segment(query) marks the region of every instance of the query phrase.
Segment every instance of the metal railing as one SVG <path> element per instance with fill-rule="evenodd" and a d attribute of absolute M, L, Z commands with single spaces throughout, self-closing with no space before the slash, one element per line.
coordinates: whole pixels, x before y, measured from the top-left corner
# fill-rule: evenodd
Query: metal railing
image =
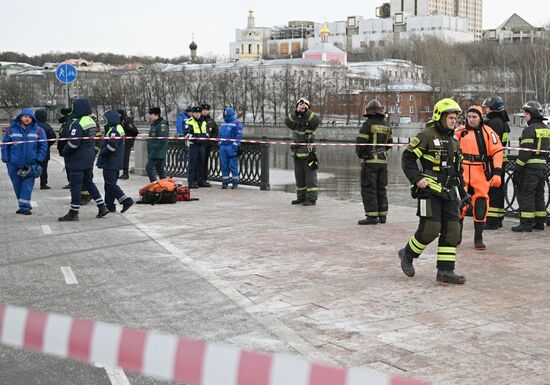
<path fill-rule="evenodd" d="M 239 156 L 239 174 L 240 184 L 260 187 L 260 190 L 266 191 L 270 189 L 269 178 L 269 144 L 241 143 L 241 148 L 242 152 Z M 187 177 L 187 171 L 188 148 L 183 140 L 170 140 L 167 153 L 165 169 L 167 175 L 177 177 Z M 221 163 L 219 157 L 219 147 L 217 143 L 210 142 L 205 145 L 210 146 L 210 154 L 208 164 L 208 171 L 207 180 L 216 181 L 222 181 Z"/>
<path fill-rule="evenodd" d="M 506 162 L 505 171 L 504 182 L 504 189 L 505 205 L 506 215 L 511 216 L 518 216 L 517 187 L 512 183 L 513 175 L 515 171 L 515 161 L 517 158 L 517 156 L 512 156 L 508 155 L 508 162 Z M 547 166 L 545 175 L 546 179 L 546 190 L 545 197 L 546 209 L 548 210 L 550 203 L 550 162 Z"/>

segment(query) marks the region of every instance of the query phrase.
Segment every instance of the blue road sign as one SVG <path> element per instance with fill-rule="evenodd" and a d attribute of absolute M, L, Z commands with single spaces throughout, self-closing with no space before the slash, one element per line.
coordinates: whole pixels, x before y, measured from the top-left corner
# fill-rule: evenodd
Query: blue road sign
<path fill-rule="evenodd" d="M 69 84 L 75 81 L 77 77 L 77 70 L 73 65 L 69 64 L 61 64 L 57 67 L 56 72 L 56 77 L 60 82 L 65 84 Z"/>

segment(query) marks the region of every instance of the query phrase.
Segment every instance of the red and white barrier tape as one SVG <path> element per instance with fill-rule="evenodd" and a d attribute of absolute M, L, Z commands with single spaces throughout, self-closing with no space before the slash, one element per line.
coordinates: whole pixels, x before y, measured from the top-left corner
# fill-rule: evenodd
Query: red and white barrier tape
<path fill-rule="evenodd" d="M 83 320 L 60 314 L 40 312 L 10 305 L 0 305 L 0 344 L 33 350 L 58 357 L 122 368 L 131 372 L 161 379 L 198 385 L 429 385 L 428 382 L 410 379 L 399 376 L 377 373 L 369 369 L 348 369 L 309 362 L 289 355 L 261 353 L 164 334 L 158 332 L 133 329 L 107 323 Z"/>
<path fill-rule="evenodd" d="M 140 136 L 136 137 L 132 137 L 129 139 L 141 140 L 172 140 L 189 141 L 187 140 L 198 141 L 231 142 L 242 143 L 268 144 L 273 145 L 293 145 L 319 147 L 329 146 L 336 147 L 374 146 L 381 146 L 380 144 L 366 143 L 332 142 L 298 143 L 288 140 L 265 140 L 245 139 L 209 138 L 187 138 L 174 136 L 170 137 L 145 137 Z M 99 137 L 84 137 L 64 138 L 22 141 L 2 142 L 1 145 L 14 145 L 29 142 L 41 142 L 79 140 L 104 140 L 103 136 Z M 550 150 L 541 150 L 507 146 L 502 148 L 505 150 L 550 153 Z M 392 147 L 404 147 L 408 146 L 408 143 L 390 143 L 383 146 Z M 127 137 L 121 136 L 123 137 L 107 138 L 122 140 L 128 139 Z"/>

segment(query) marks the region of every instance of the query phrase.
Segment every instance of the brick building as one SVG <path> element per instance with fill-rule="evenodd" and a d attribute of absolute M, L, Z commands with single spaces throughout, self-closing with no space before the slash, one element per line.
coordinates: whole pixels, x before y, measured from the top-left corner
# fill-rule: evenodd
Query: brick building
<path fill-rule="evenodd" d="M 338 115 L 343 115 L 358 116 L 362 114 L 367 103 L 373 99 L 377 99 L 386 109 L 388 113 L 388 120 L 393 123 L 410 123 L 427 122 L 431 117 L 433 102 L 433 91 L 432 87 L 424 84 L 395 84 L 386 86 L 369 87 L 363 90 L 354 92 L 350 94 L 339 94 L 329 105 L 327 113 Z"/>

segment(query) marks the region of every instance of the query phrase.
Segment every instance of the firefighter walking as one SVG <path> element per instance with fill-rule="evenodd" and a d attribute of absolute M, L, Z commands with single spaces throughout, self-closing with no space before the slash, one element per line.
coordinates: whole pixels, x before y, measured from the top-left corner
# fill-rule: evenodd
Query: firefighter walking
<path fill-rule="evenodd" d="M 540 152 L 550 150 L 550 130 L 544 122 L 542 105 L 536 101 L 529 101 L 522 108 L 525 114 L 525 120 L 528 125 L 523 131 L 520 140 L 520 147 L 527 150 L 520 150 L 515 165 L 514 180 L 517 190 L 520 219 L 520 225 L 511 228 L 515 232 L 530 232 L 534 229 L 543 231 L 547 215 L 544 196 L 545 180 L 545 174 L 548 152 Z"/>
<path fill-rule="evenodd" d="M 461 238 L 462 240 L 463 219 L 470 210 L 474 220 L 474 244 L 476 249 L 482 250 L 486 248 L 483 239 L 483 231 L 489 207 L 489 191 L 491 187 L 500 188 L 502 181 L 503 148 L 499 136 L 489 127 L 483 124 L 482 106 L 473 106 L 468 109 L 466 116 L 466 125 L 459 128 L 456 134 L 462 150 L 463 160 L 462 165 L 466 191 L 472 196 L 472 204 L 463 208 L 461 223 Z"/>
<path fill-rule="evenodd" d="M 386 191 L 386 187 L 388 183 L 387 152 L 391 147 L 385 145 L 393 142 L 391 127 L 387 125 L 384 119 L 384 110 L 379 101 L 374 99 L 367 104 L 364 115 L 367 119 L 360 130 L 356 140 L 357 144 L 369 144 L 356 146 L 356 154 L 362 160 L 361 177 L 361 192 L 366 218 L 358 221 L 358 225 L 371 225 L 381 223 L 386 223 L 386 219 L 388 208 L 388 201 Z"/>
<path fill-rule="evenodd" d="M 510 129 L 508 123 L 510 119 L 507 113 L 503 99 L 497 96 L 490 96 L 485 99 L 482 104 L 483 111 L 486 116 L 485 127 L 489 126 L 499 137 L 501 142 L 505 148 L 508 144 L 509 135 Z M 489 197 L 490 201 L 485 228 L 485 230 L 495 230 L 502 227 L 502 223 L 505 213 L 504 202 L 505 204 L 505 187 L 503 183 L 498 187 L 491 187 L 489 191 Z M 506 154 L 503 150 L 503 165 L 500 175 L 502 182 L 504 181 L 507 159 Z"/>
<path fill-rule="evenodd" d="M 431 120 L 427 125 L 411 142 L 402 155 L 402 167 L 406 176 L 411 183 L 413 197 L 418 199 L 417 215 L 420 217 L 418 229 L 399 253 L 402 271 L 409 277 L 416 275 L 412 260 L 419 257 L 430 243 L 438 237 L 437 258 L 437 271 L 436 280 L 440 282 L 459 284 L 465 283 L 465 277 L 455 273 L 456 248 L 460 234 L 460 203 L 467 201 L 468 196 L 464 188 L 461 166 L 461 153 L 460 146 L 453 134 L 461 108 L 454 100 L 446 97 L 435 104 Z M 421 170 L 416 161 L 420 160 Z"/>

